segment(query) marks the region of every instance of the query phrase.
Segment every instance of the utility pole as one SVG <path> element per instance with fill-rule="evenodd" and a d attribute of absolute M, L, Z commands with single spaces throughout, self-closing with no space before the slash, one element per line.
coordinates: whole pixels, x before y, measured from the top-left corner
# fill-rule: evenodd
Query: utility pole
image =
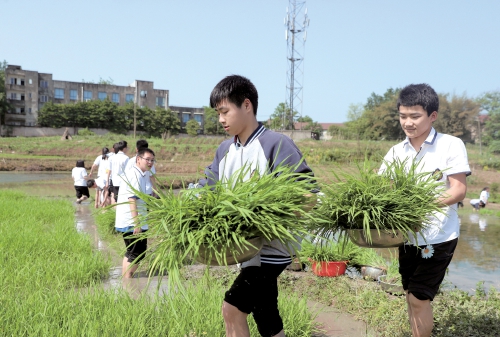
<path fill-rule="evenodd" d="M 285 34 L 285 38 L 287 42 L 287 58 L 288 62 L 286 92 L 287 90 L 286 101 L 290 112 L 289 121 L 286 121 L 286 105 L 283 120 L 283 126 L 286 130 L 288 122 L 291 131 L 293 128 L 293 114 L 296 109 L 301 118 L 302 115 L 302 104 L 303 98 L 302 94 L 304 71 L 303 63 L 305 50 L 305 44 L 307 36 L 306 28 L 309 26 L 309 19 L 307 15 L 307 8 L 305 8 L 306 0 L 289 0 L 289 6 L 286 10 L 286 15 L 284 21 L 286 29 Z"/>
<path fill-rule="evenodd" d="M 480 151 L 480 155 L 482 155 L 482 148 L 481 137 L 480 120 L 479 115 L 477 116 L 478 124 L 478 131 L 479 143 Z"/>
<path fill-rule="evenodd" d="M 135 86 L 134 103 L 134 124 L 133 131 L 134 139 L 136 139 L 136 108 L 138 96 L 137 94 L 138 90 L 137 86 L 138 86 L 137 80 L 135 80 Z"/>

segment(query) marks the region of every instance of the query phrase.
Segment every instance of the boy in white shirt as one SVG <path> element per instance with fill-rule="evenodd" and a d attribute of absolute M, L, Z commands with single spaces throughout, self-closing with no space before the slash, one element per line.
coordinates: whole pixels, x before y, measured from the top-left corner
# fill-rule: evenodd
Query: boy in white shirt
<path fill-rule="evenodd" d="M 432 214 L 432 226 L 418 234 L 417 243 L 414 239 L 399 248 L 399 271 L 402 276 L 403 287 L 405 291 L 409 318 L 413 336 L 424 337 L 430 336 L 433 328 L 433 316 L 431 302 L 436 294 L 443 280 L 457 244 L 459 233 L 459 221 L 457 211 L 457 203 L 465 198 L 466 190 L 466 176 L 470 174 L 466 150 L 463 142 L 458 138 L 436 132 L 432 125 L 438 116 L 439 98 L 433 88 L 426 84 L 407 85 L 401 90 L 397 104 L 401 126 L 407 137 L 404 141 L 392 147 L 385 157 L 384 162 L 390 163 L 396 158 L 403 160 L 407 158 L 420 162 L 419 168 L 421 172 L 434 173 L 438 180 L 442 182 L 445 192 L 439 199 L 443 209 L 443 214 Z M 380 171 L 384 171 L 387 165 L 383 164 Z"/>
<path fill-rule="evenodd" d="M 107 175 L 107 182 L 109 187 L 110 177 L 111 177 L 113 184 L 113 188 L 114 200 L 113 197 L 111 202 L 116 203 L 119 191 L 122 181 L 122 177 L 124 174 L 125 170 L 129 157 L 124 154 L 127 152 L 127 141 L 120 141 L 117 145 L 116 149 L 119 151 L 116 154 L 109 158 L 110 165 L 109 171 Z"/>

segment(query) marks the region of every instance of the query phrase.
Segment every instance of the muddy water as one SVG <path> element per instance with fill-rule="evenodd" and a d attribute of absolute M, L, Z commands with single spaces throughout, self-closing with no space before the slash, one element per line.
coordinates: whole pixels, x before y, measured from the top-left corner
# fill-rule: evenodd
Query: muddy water
<path fill-rule="evenodd" d="M 448 274 L 445 279 L 448 289 L 453 287 L 473 293 L 478 282 L 483 281 L 487 290 L 492 286 L 500 291 L 500 218 L 491 216 L 485 216 L 474 213 L 470 214 L 462 211 L 460 215 L 461 220 L 460 239 L 453 259 L 450 265 Z M 22 173 L 0 172 L 0 188 L 13 188 L 24 191 L 31 195 L 55 197 L 74 198 L 74 190 L 70 172 L 57 173 Z M 144 272 L 139 273 L 138 277 L 122 284 L 121 277 L 121 258 L 107 248 L 106 244 L 99 239 L 91 213 L 94 209 L 92 204 L 88 202 L 81 205 L 75 205 L 76 229 L 89 236 L 97 249 L 112 255 L 113 267 L 110 272 L 109 278 L 103 285 L 108 288 L 114 288 L 123 286 L 133 293 L 139 294 L 141 290 L 146 288 L 148 279 Z M 150 280 L 149 289 L 156 289 L 159 281 L 156 277 Z"/>

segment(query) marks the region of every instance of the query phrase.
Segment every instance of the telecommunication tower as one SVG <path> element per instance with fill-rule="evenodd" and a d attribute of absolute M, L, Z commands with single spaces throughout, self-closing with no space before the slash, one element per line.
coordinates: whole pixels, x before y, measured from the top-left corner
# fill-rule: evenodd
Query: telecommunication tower
<path fill-rule="evenodd" d="M 287 72 L 286 97 L 286 102 L 290 110 L 289 117 L 285 112 L 283 118 L 283 129 L 293 130 L 293 112 L 297 111 L 300 116 L 302 116 L 302 103 L 303 99 L 302 92 L 303 87 L 302 85 L 304 74 L 304 69 L 303 65 L 307 32 L 306 30 L 309 25 L 309 19 L 307 14 L 306 0 L 289 0 L 289 6 L 286 10 L 286 15 L 284 21 L 286 29 L 285 34 L 285 38 L 287 42 L 287 60 L 288 65 Z"/>

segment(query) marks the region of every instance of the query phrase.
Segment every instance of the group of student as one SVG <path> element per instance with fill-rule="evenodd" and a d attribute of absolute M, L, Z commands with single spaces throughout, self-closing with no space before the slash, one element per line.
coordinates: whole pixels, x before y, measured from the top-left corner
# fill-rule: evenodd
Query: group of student
<path fill-rule="evenodd" d="M 155 158 L 154 152 L 148 148 L 149 144 L 146 140 L 141 139 L 136 142 L 136 151 L 134 157 L 130 158 L 126 155 L 128 148 L 127 141 L 121 141 L 113 145 L 113 154 L 106 147 L 102 149 L 102 154 L 96 158 L 88 176 L 85 169 L 83 160 L 79 160 L 72 171 L 78 204 L 90 197 L 89 188 L 96 188 L 95 208 L 108 206 L 110 204 L 116 204 L 115 230 L 123 235 L 126 251 L 122 264 L 122 277 L 131 279 L 138 266 L 138 262 L 143 259 L 147 248 L 147 240 L 143 239 L 138 240 L 132 236 L 148 230 L 147 224 L 139 224 L 140 215 L 145 215 L 144 201 L 137 195 L 137 191 L 150 195 L 154 194 L 153 190 L 155 182 L 154 175 L 156 171 L 154 166 Z M 95 179 L 90 178 L 96 168 L 98 173 Z"/>
<path fill-rule="evenodd" d="M 384 159 L 384 163 L 407 159 L 419 161 L 422 172 L 443 172 L 438 178 L 445 192 L 439 199 L 444 212 L 431 215 L 428 228 L 418 233 L 418 237 L 412 239 L 399 248 L 399 268 L 406 297 L 409 321 L 413 336 L 430 336 L 433 326 L 432 302 L 443 280 L 457 244 L 459 233 L 459 221 L 456 204 L 466 196 L 466 178 L 471 172 L 464 143 L 458 138 L 437 132 L 432 125 L 438 116 L 439 98 L 433 88 L 426 84 L 411 84 L 401 89 L 397 103 L 400 124 L 407 138 L 390 149 Z M 213 185 L 219 180 L 225 180 L 245 164 L 251 164 L 253 170 L 260 174 L 271 172 L 278 164 L 295 165 L 297 172 L 313 174 L 301 152 L 290 138 L 267 129 L 257 121 L 258 93 L 252 82 L 246 78 L 238 75 L 224 77 L 213 89 L 210 96 L 210 106 L 215 109 L 225 131 L 232 137 L 222 142 L 216 151 L 213 161 L 205 170 L 205 178 L 199 181 L 198 186 Z M 252 314 L 261 336 L 285 336 L 283 324 L 278 308 L 278 289 L 277 278 L 292 261 L 287 245 L 275 239 L 265 244 L 259 254 L 240 265 L 240 272 L 224 296 L 222 311 L 227 336 L 238 337 L 250 337 L 247 315 Z M 152 181 L 149 173 L 155 160 L 153 151 L 139 146 L 133 169 L 126 170 L 125 142 L 121 142 L 116 154 L 108 159 L 101 157 L 103 161 L 109 160 L 108 185 L 113 182 L 115 199 L 118 195 L 118 205 L 116 209 L 116 230 L 123 232 L 127 251 L 123 264 L 124 277 L 131 277 L 137 266 L 137 259 L 142 257 L 147 245 L 144 239 L 131 244 L 130 235 L 141 233 L 149 228 L 136 215 L 146 212 L 143 203 L 133 190 L 151 192 Z M 387 168 L 382 164 L 381 172 Z"/>

